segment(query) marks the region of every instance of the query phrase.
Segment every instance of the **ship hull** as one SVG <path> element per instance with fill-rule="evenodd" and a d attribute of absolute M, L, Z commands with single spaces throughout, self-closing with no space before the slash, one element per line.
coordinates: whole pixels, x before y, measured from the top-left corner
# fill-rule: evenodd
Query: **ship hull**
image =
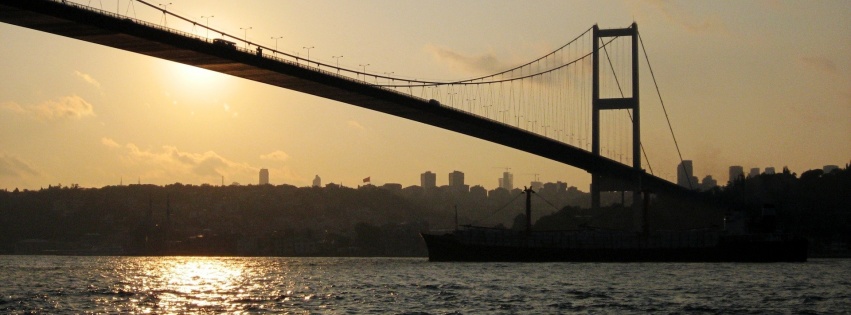
<path fill-rule="evenodd" d="M 803 239 L 758 240 L 743 238 L 735 238 L 720 240 L 716 246 L 691 247 L 657 247 L 653 248 L 631 247 L 609 248 L 580 248 L 545 246 L 503 246 L 492 244 L 472 244 L 463 242 L 451 233 L 441 235 L 421 233 L 427 245 L 430 261 L 489 262 L 804 262 L 807 258 L 807 241 Z"/>

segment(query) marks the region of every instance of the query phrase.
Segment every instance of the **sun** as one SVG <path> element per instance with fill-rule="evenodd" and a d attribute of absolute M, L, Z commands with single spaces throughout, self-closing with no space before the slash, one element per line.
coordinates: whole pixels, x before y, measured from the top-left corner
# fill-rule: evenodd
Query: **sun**
<path fill-rule="evenodd" d="M 192 97 L 198 97 L 205 98 L 221 92 L 227 77 L 226 75 L 198 67 L 175 63 L 168 63 L 169 82 L 180 92 Z"/>

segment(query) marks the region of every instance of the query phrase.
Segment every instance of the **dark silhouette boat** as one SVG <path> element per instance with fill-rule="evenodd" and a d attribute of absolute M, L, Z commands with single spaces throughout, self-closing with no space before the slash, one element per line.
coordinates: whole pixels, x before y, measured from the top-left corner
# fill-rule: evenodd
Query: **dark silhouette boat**
<path fill-rule="evenodd" d="M 428 249 L 429 260 L 439 262 L 650 262 L 803 262 L 807 260 L 807 239 L 773 232 L 733 235 L 717 230 L 658 231 L 646 232 L 599 230 L 533 231 L 531 227 L 531 196 L 533 190 L 526 188 L 526 230 L 516 230 L 468 226 L 463 226 L 451 232 L 439 234 L 421 233 Z"/>

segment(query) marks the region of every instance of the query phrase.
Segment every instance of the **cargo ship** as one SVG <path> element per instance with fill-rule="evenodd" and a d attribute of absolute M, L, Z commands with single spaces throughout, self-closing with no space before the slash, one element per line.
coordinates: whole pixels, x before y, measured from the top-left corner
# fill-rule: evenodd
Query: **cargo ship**
<path fill-rule="evenodd" d="M 437 262 L 671 262 L 806 262 L 808 241 L 803 238 L 775 232 L 732 234 L 719 230 L 706 229 L 679 231 L 658 231 L 646 232 L 598 230 L 537 231 L 531 230 L 531 195 L 535 192 L 526 188 L 526 230 L 517 230 L 469 226 L 462 226 L 446 233 L 420 233 L 427 245 L 429 260 Z"/>

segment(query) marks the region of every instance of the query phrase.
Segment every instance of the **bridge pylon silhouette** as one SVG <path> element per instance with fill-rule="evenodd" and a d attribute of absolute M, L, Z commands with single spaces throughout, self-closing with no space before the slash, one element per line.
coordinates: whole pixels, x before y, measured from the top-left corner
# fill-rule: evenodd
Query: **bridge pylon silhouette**
<path fill-rule="evenodd" d="M 628 180 L 607 176 L 607 172 L 592 171 L 591 197 L 592 209 L 599 209 L 601 201 L 601 191 L 633 191 L 633 209 L 640 211 L 642 187 L 640 175 L 643 171 L 641 165 L 640 118 L 639 103 L 638 28 L 636 23 L 632 23 L 630 27 L 617 29 L 600 29 L 597 25 L 593 25 L 592 79 L 592 154 L 601 157 L 601 121 L 600 117 L 601 111 L 610 110 L 631 110 L 632 134 L 632 155 L 633 167 L 635 176 Z M 631 41 L 631 93 L 630 97 L 610 98 L 601 98 L 600 91 L 600 50 L 600 39 L 608 37 L 629 37 Z M 639 221 L 636 226 L 641 226 Z M 639 211 L 635 211 L 637 219 L 637 215 Z"/>

